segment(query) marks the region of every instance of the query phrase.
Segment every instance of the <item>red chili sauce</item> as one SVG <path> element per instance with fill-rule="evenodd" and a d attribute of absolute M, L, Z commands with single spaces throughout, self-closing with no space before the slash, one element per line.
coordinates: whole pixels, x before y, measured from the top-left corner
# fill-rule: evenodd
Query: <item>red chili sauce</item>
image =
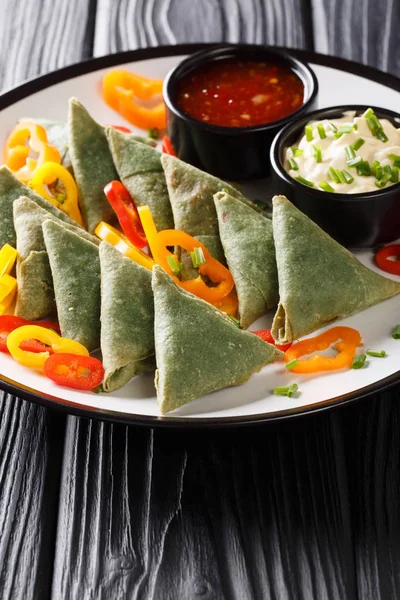
<path fill-rule="evenodd" d="M 294 112 L 303 104 L 304 86 L 299 77 L 288 67 L 278 66 L 265 62 L 232 59 L 233 58 L 210 62 L 187 74 L 178 84 L 177 97 L 177 104 L 186 113 L 197 120 L 220 126 L 237 127 L 247 127 L 276 121 Z"/>

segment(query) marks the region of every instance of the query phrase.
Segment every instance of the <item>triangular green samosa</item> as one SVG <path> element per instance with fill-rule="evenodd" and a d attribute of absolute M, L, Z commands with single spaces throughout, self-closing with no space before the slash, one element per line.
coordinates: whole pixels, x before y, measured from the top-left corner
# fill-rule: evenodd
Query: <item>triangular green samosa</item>
<path fill-rule="evenodd" d="M 104 188 L 107 183 L 118 178 L 103 127 L 93 120 L 87 111 L 76 99 L 72 98 L 69 105 L 68 125 L 69 137 L 69 150 L 75 178 L 79 191 L 79 204 L 86 227 L 91 234 L 100 221 L 111 222 L 115 220 L 115 214 L 104 193 Z"/>
<path fill-rule="evenodd" d="M 178 287 L 171 278 L 159 267 L 154 266 L 152 284 L 154 294 L 155 312 L 155 341 L 157 370 L 155 379 L 160 410 L 162 414 L 169 412 L 204 394 L 230 386 L 242 384 L 265 365 L 282 356 L 281 352 L 252 333 L 239 329 L 230 318 L 211 305 Z"/>
<path fill-rule="evenodd" d="M 272 335 L 279 344 L 286 344 L 318 329 L 336 319 L 351 315 L 393 296 L 400 292 L 400 283 L 386 278 L 367 268 L 349 251 L 334 240 L 283 196 L 274 196 L 273 201 L 273 227 L 279 283 L 280 302 L 272 326 Z"/>
<path fill-rule="evenodd" d="M 22 197 L 14 201 L 13 206 L 14 224 L 17 236 L 17 248 L 19 256 L 17 267 L 18 293 L 15 314 L 30 320 L 42 319 L 55 310 L 54 292 L 49 262 L 43 235 L 42 225 L 45 220 L 49 219 L 57 222 L 65 228 L 88 240 L 97 245 L 100 241 L 79 226 L 62 221 L 59 217 L 60 211 L 56 209 L 58 216 L 41 207 L 34 201 L 26 197 Z"/>
<path fill-rule="evenodd" d="M 173 156 L 166 154 L 161 154 L 161 162 L 164 170 L 176 229 L 184 231 L 192 236 L 209 235 L 219 236 L 218 222 L 213 198 L 214 194 L 225 189 L 232 196 L 248 203 L 244 197 L 237 189 L 225 182 L 184 162 Z"/>
<path fill-rule="evenodd" d="M 238 296 L 240 324 L 243 328 L 247 328 L 270 309 L 278 304 L 279 298 L 278 280 L 272 226 L 272 222 L 267 218 L 225 192 L 220 192 L 214 196 L 218 219 L 220 236 L 227 262 L 235 283 Z"/>
<path fill-rule="evenodd" d="M 155 369 L 154 342 L 154 303 L 151 285 L 151 272 L 123 255 L 107 242 L 102 242 L 100 246 L 101 290 L 101 347 L 105 372 L 103 387 L 104 391 L 111 392 L 125 385 L 133 376 L 143 372 Z"/>
<path fill-rule="evenodd" d="M 16 178 L 7 166 L 2 165 L 0 169 L 0 248 L 7 243 L 15 247 L 16 245 L 16 234 L 13 219 L 13 202 L 20 197 L 24 196 L 33 200 L 48 211 L 62 220 L 71 224 L 75 223 L 70 217 L 52 205 L 49 201 L 32 191 L 32 189 L 25 185 Z"/>
<path fill-rule="evenodd" d="M 100 266 L 98 246 L 89 241 L 66 229 L 62 225 L 48 219 L 42 224 L 45 243 L 49 258 L 54 287 L 59 325 L 63 336 L 78 341 L 90 351 L 100 347 Z"/>
<path fill-rule="evenodd" d="M 157 230 L 161 230 L 174 228 L 173 216 L 163 169 L 161 164 L 160 153 L 155 149 L 137 140 L 137 136 L 120 132 L 111 127 L 106 127 L 106 133 L 115 166 L 121 181 L 129 192 L 137 206 L 149 205 Z"/>

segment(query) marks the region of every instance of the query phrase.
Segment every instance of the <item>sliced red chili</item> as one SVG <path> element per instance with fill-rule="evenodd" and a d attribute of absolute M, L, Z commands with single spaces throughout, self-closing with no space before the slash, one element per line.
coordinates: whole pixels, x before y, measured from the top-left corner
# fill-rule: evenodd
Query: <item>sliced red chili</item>
<path fill-rule="evenodd" d="M 55 353 L 48 358 L 44 365 L 44 371 L 45 375 L 59 385 L 75 389 L 84 390 L 91 390 L 99 386 L 104 377 L 104 368 L 101 362 L 97 359 L 92 357 L 65 353 Z"/>
<path fill-rule="evenodd" d="M 377 264 L 380 269 L 391 274 L 400 275 L 400 244 L 393 244 L 382 248 L 376 253 L 375 258 Z"/>
<path fill-rule="evenodd" d="M 130 129 L 127 127 L 119 125 L 108 125 L 106 126 L 111 127 L 118 131 L 125 133 L 132 133 L 131 129 Z"/>
<path fill-rule="evenodd" d="M 19 347 L 23 350 L 29 352 L 34 352 L 38 353 L 43 352 L 48 352 L 53 355 L 53 351 L 51 347 L 35 339 L 26 339 L 21 343 Z"/>
<path fill-rule="evenodd" d="M 170 136 L 165 135 L 162 140 L 162 147 L 161 145 L 162 152 L 176 157 L 177 155 L 176 151 L 175 150 L 169 137 Z"/>
<path fill-rule="evenodd" d="M 260 330 L 251 332 L 253 333 L 259 337 L 264 341 L 269 343 L 273 345 L 278 349 L 284 352 L 293 345 L 292 344 L 292 343 L 281 345 L 276 344 L 269 328 L 264 330 Z"/>
<path fill-rule="evenodd" d="M 142 248 L 147 245 L 147 241 L 138 212 L 134 202 L 125 186 L 121 182 L 114 180 L 105 186 L 104 192 L 116 214 L 123 232 L 131 243 L 138 248 Z"/>
<path fill-rule="evenodd" d="M 47 321 L 31 321 L 18 316 L 8 315 L 0 315 L 0 352 L 9 353 L 6 342 L 8 334 L 13 330 L 25 325 L 38 325 L 56 331 L 59 335 L 61 332 L 58 323 Z M 25 341 L 23 349 L 34 352 L 42 352 L 44 347 L 45 346 L 36 340 L 28 340 L 33 343 L 28 348 L 28 341 Z"/>

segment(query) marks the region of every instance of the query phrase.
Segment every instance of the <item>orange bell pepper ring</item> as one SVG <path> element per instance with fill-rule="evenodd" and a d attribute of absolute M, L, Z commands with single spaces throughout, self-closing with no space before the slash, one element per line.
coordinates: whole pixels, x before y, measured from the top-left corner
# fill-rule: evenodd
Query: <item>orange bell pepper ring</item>
<path fill-rule="evenodd" d="M 317 336 L 300 341 L 292 345 L 284 354 L 284 359 L 286 363 L 296 361 L 290 371 L 296 373 L 301 373 L 305 374 L 331 370 L 336 370 L 351 366 L 353 360 L 357 349 L 361 342 L 361 337 L 359 332 L 353 328 L 341 326 L 336 326 Z M 318 354 L 303 360 L 296 359 L 316 351 L 325 350 L 337 341 L 334 347 L 339 353 L 336 357 L 322 356 Z"/>
<path fill-rule="evenodd" d="M 116 69 L 106 74 L 103 79 L 102 90 L 103 98 L 107 105 L 116 111 L 128 121 L 139 128 L 148 129 L 156 128 L 163 129 L 166 127 L 166 115 L 165 106 L 162 100 L 152 107 L 138 105 L 135 99 L 144 100 L 151 100 L 153 97 L 162 93 L 163 80 L 149 79 L 129 71 L 120 69 Z"/>
<path fill-rule="evenodd" d="M 55 146 L 49 144 L 46 131 L 42 126 L 30 120 L 21 120 L 10 134 L 7 139 L 4 150 L 4 162 L 21 182 L 27 183 L 32 179 L 35 169 L 44 163 L 49 161 L 57 163 L 61 163 L 61 157 L 59 152 Z M 38 154 L 37 158 L 33 158 L 29 156 L 31 150 Z"/>

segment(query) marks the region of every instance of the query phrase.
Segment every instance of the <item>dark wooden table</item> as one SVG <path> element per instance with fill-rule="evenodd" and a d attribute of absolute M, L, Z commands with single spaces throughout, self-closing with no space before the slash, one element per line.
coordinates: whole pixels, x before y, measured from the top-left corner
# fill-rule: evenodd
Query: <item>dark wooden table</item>
<path fill-rule="evenodd" d="M 4 394 L 0 401 L 0 600 L 86 600 L 153 599 L 158 600 L 203 599 L 393 599 L 400 598 L 400 387 L 349 407 L 264 427 L 226 431 L 179 432 L 120 426 L 63 415 Z M 0 0 L 0 89 L 7 89 L 23 80 L 91 56 L 140 47 L 200 41 L 242 41 L 306 48 L 351 59 L 400 75 L 400 4 L 391 0 L 354 2 L 350 0 L 39 0 Z"/>

